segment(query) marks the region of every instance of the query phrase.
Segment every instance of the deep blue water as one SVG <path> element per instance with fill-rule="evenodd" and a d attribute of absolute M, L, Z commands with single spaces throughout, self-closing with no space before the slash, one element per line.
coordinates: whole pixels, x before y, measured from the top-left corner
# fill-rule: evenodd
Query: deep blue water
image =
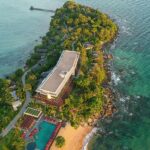
<path fill-rule="evenodd" d="M 90 6 L 100 10 L 110 15 L 118 24 L 120 28 L 119 36 L 111 51 L 113 53 L 114 57 L 112 69 L 113 69 L 113 80 L 115 84 L 114 89 L 118 90 L 119 95 L 116 101 L 118 112 L 112 119 L 101 121 L 100 126 L 105 132 L 105 134 L 101 134 L 94 138 L 92 142 L 92 149 L 97 150 L 150 150 L 150 80 L 149 82 L 150 74 L 150 0 L 84 0 L 76 0 L 76 1 Z M 13 71 L 17 68 L 23 65 L 23 63 L 29 55 L 33 47 L 36 43 L 35 40 L 40 38 L 38 36 L 44 35 L 48 29 L 51 14 L 42 12 L 31 12 L 28 10 L 31 5 L 39 7 L 54 9 L 61 6 L 66 0 L 32 0 L 28 1 L 10 0 L 9 1 L 1 0 L 0 3 L 0 76 L 4 75 Z"/>

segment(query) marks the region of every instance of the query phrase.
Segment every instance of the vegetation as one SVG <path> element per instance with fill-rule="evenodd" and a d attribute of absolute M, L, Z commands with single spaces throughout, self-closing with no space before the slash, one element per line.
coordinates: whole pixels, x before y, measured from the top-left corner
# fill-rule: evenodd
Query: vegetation
<path fill-rule="evenodd" d="M 56 107 L 49 109 L 48 106 L 42 107 L 44 111 L 49 115 L 56 116 L 61 119 L 68 121 L 70 121 L 73 126 L 77 127 L 81 123 L 87 121 L 91 117 L 98 113 L 99 114 L 102 110 L 105 100 L 103 96 L 104 90 L 102 87 L 103 82 L 107 79 L 106 73 L 104 67 L 104 62 L 103 55 L 102 46 L 112 41 L 117 33 L 117 26 L 107 15 L 102 13 L 97 10 L 77 4 L 71 1 L 65 3 L 63 7 L 59 9 L 57 9 L 55 14 L 52 18 L 49 31 L 46 35 L 42 40 L 42 44 L 36 47 L 35 50 L 37 52 L 47 49 L 46 58 L 45 64 L 41 66 L 37 69 L 32 71 L 28 78 L 29 84 L 31 84 L 33 91 L 37 85 L 38 80 L 42 80 L 41 73 L 48 70 L 54 66 L 59 58 L 62 51 L 66 49 L 75 50 L 80 52 L 80 65 L 78 75 L 74 80 L 74 86 L 73 90 L 70 95 L 65 101 L 65 103 L 62 107 L 60 112 L 58 112 Z M 93 48 L 86 49 L 85 44 L 93 45 Z M 36 104 L 33 105 L 37 106 Z"/>
<path fill-rule="evenodd" d="M 13 129 L 7 136 L 1 139 L 0 140 L 0 149 L 3 150 L 24 150 L 25 148 L 25 143 L 23 139 L 19 137 L 21 137 L 21 132 L 17 129 Z"/>
<path fill-rule="evenodd" d="M 104 64 L 102 48 L 103 44 L 110 42 L 116 36 L 117 28 L 116 24 L 105 14 L 91 8 L 80 5 L 73 2 L 66 2 L 64 6 L 56 11 L 56 13 L 51 22 L 51 27 L 49 33 L 47 34 L 50 40 L 50 41 L 54 40 L 52 47 L 61 52 L 62 50 L 67 49 L 72 49 L 76 50 L 80 52 L 80 68 L 78 76 L 74 82 L 74 88 L 68 99 L 66 99 L 65 104 L 62 108 L 62 111 L 60 115 L 62 119 L 69 120 L 73 126 L 77 126 L 80 123 L 86 121 L 91 117 L 97 113 L 101 111 L 104 103 L 102 83 L 107 78 L 103 64 Z M 88 50 L 83 46 L 87 42 L 95 46 L 93 48 Z M 49 39 L 46 43 L 48 44 Z"/>
<path fill-rule="evenodd" d="M 12 100 L 13 102 L 13 97 L 11 95 L 9 87 L 10 83 L 10 81 L 8 80 L 0 79 L 0 122 L 1 122 L 0 126 L 0 130 L 1 132 L 3 128 L 10 122 L 13 117 L 14 117 L 15 113 L 13 110 L 12 106 L 11 105 Z"/>
<path fill-rule="evenodd" d="M 65 145 L 65 141 L 64 137 L 60 136 L 58 136 L 57 138 L 56 136 L 55 142 L 56 140 L 56 145 L 59 149 L 60 148 Z"/>
<path fill-rule="evenodd" d="M 66 100 L 60 111 L 57 110 L 57 108 L 49 106 L 44 106 L 33 102 L 29 105 L 42 109 L 45 114 L 53 116 L 71 122 L 72 126 L 77 127 L 81 123 L 87 121 L 91 117 L 98 113 L 99 114 L 102 110 L 105 100 L 103 96 L 104 90 L 102 87 L 103 82 L 107 79 L 106 73 L 104 67 L 104 62 L 103 55 L 102 46 L 112 41 L 116 35 L 117 31 L 117 26 L 107 15 L 100 12 L 89 7 L 77 4 L 73 0 L 65 3 L 63 7 L 57 10 L 51 21 L 49 30 L 45 37 L 42 38 L 42 43 L 34 48 L 34 53 L 32 54 L 30 59 L 28 59 L 26 64 L 28 68 L 33 67 L 32 71 L 28 74 L 27 79 L 27 84 L 23 88 L 21 81 L 21 77 L 23 72 L 20 68 L 13 74 L 6 79 L 0 79 L 0 107 L 1 105 L 0 114 L 1 122 L 0 126 L 0 130 L 6 126 L 14 116 L 16 112 L 12 110 L 11 102 L 14 100 L 10 93 L 11 91 L 11 86 L 15 84 L 15 89 L 18 97 L 23 101 L 25 98 L 25 94 L 24 90 L 30 90 L 33 94 L 38 84 L 44 77 L 43 73 L 53 68 L 56 64 L 62 51 L 66 49 L 75 50 L 80 52 L 80 62 L 78 74 L 74 81 L 74 86 L 73 90 L 70 95 Z M 4 150 L 11 149 L 20 150 L 24 149 L 24 143 L 20 136 L 20 132 L 17 130 L 13 130 L 4 138 L 0 140 L 0 149 Z M 57 137 L 56 140 L 57 145 L 61 147 L 65 142 L 64 137 Z M 94 48 L 86 49 L 85 45 L 86 43 L 93 45 Z"/>
<path fill-rule="evenodd" d="M 17 69 L 16 72 L 11 75 L 6 79 L 0 79 L 0 108 L 1 106 L 0 113 L 0 123 L 1 121 L 0 128 L 0 132 L 1 132 L 3 128 L 7 126 L 7 125 L 13 118 L 17 113 L 19 111 L 14 112 L 13 108 L 12 107 L 12 102 L 15 101 L 15 100 L 11 93 L 12 91 L 16 91 L 16 96 L 23 102 L 25 98 L 25 91 L 24 93 L 21 81 L 21 77 L 23 74 L 23 73 L 22 69 Z"/>

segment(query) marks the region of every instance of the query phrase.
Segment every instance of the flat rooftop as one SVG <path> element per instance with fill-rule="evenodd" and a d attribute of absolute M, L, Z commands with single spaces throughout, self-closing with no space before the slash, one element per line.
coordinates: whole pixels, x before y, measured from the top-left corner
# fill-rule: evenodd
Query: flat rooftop
<path fill-rule="evenodd" d="M 42 112 L 39 110 L 29 107 L 28 107 L 24 113 L 26 115 L 31 116 L 37 118 L 41 115 Z"/>
<path fill-rule="evenodd" d="M 61 55 L 58 61 L 56 66 L 53 69 L 43 81 L 36 91 L 38 92 L 42 92 L 51 93 L 56 92 L 59 87 L 65 78 L 65 77 L 67 74 L 77 62 L 79 58 L 79 52 L 74 51 L 64 50 Z"/>

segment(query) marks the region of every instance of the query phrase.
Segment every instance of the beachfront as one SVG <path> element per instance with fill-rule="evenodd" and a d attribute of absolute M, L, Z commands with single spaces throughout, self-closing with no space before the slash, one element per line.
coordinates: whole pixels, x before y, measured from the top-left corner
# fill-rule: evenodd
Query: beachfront
<path fill-rule="evenodd" d="M 55 142 L 52 144 L 51 150 L 81 150 L 83 146 L 83 143 L 84 139 L 88 133 L 92 130 L 92 127 L 88 126 L 83 127 L 81 126 L 80 126 L 76 129 L 69 124 L 68 124 L 64 127 L 66 128 L 61 128 L 58 134 L 58 136 L 62 136 L 64 137 L 66 141 L 65 145 L 61 148 L 56 147 Z"/>

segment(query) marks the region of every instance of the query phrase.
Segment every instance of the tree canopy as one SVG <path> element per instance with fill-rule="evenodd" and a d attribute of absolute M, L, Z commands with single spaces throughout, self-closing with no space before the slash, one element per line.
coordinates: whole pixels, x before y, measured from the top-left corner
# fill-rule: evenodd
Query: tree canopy
<path fill-rule="evenodd" d="M 54 67 L 56 64 L 62 51 L 66 49 L 73 50 L 80 52 L 80 59 L 78 71 L 78 75 L 74 78 L 73 83 L 74 86 L 72 91 L 69 96 L 65 101 L 65 103 L 62 107 L 60 113 L 54 108 L 50 110 L 46 109 L 48 114 L 54 115 L 63 120 L 70 121 L 73 126 L 78 126 L 79 124 L 88 120 L 88 118 L 93 117 L 97 113 L 101 113 L 105 100 L 103 95 L 104 91 L 102 87 L 103 82 L 107 79 L 106 72 L 104 66 L 104 60 L 102 48 L 104 44 L 111 42 L 117 34 L 117 25 L 111 20 L 109 16 L 101 12 L 90 7 L 83 6 L 72 1 L 68 1 L 61 8 L 57 9 L 54 16 L 52 17 L 49 30 L 45 37 L 42 38 L 42 45 L 35 47 L 36 51 L 44 49 L 48 49 L 46 56 L 46 63 L 37 70 L 32 72 L 28 77 L 28 82 L 32 87 L 36 87 L 37 83 L 37 79 L 39 79 L 42 72 Z M 86 47 L 87 44 L 90 47 Z M 34 90 L 34 88 L 31 89 Z"/>
<path fill-rule="evenodd" d="M 58 136 L 57 138 L 56 136 L 55 142 L 56 140 L 56 145 L 59 149 L 60 148 L 65 145 L 65 141 L 64 137 L 60 136 Z"/>

